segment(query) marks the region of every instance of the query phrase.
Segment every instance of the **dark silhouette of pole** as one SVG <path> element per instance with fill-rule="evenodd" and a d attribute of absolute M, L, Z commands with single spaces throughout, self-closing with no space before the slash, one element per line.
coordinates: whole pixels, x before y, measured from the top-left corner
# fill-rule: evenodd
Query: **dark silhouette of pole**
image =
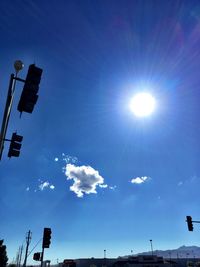
<path fill-rule="evenodd" d="M 153 257 L 153 250 L 152 239 L 150 239 L 151 249 L 152 255 Z"/>
<path fill-rule="evenodd" d="M 17 254 L 16 266 L 19 267 L 21 267 L 21 262 L 23 247 L 23 245 L 19 247 Z"/>
<path fill-rule="evenodd" d="M 19 267 L 21 267 L 21 262 L 23 250 L 23 244 L 20 248 L 19 261 Z"/>
<path fill-rule="evenodd" d="M 6 103 L 5 107 L 4 112 L 1 129 L 0 136 L 0 159 L 1 161 L 4 145 L 4 140 L 6 136 L 7 129 L 10 116 L 13 101 L 15 85 L 15 82 L 13 87 L 14 74 L 11 74 L 10 79 L 8 90 Z"/>
<path fill-rule="evenodd" d="M 29 245 L 31 241 L 31 231 L 29 230 L 27 234 L 26 241 L 26 249 L 24 262 L 23 267 L 26 267 L 26 264 L 28 255 L 28 251 Z"/>
<path fill-rule="evenodd" d="M 41 260 L 41 267 L 43 267 L 43 263 L 44 251 L 44 246 L 42 246 Z"/>
<path fill-rule="evenodd" d="M 104 249 L 104 264 L 106 267 L 106 249 Z"/>
<path fill-rule="evenodd" d="M 10 80 L 8 90 L 6 103 L 1 127 L 0 138 L 0 160 L 1 160 L 4 147 L 4 143 L 8 126 L 9 121 L 12 107 L 15 89 L 16 83 L 17 80 L 25 82 L 24 81 L 24 80 L 17 77 L 18 76 L 18 72 L 23 69 L 24 66 L 22 61 L 20 60 L 16 60 L 14 64 L 15 72 L 16 75 L 12 74 L 10 76 Z"/>

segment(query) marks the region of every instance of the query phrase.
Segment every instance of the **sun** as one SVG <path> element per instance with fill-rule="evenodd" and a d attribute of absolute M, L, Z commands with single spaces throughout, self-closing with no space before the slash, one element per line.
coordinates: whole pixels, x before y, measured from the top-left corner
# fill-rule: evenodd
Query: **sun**
<path fill-rule="evenodd" d="M 135 116 L 140 117 L 146 117 L 151 115 L 155 109 L 155 105 L 156 103 L 155 99 L 151 94 L 146 92 L 136 94 L 131 100 L 130 103 L 130 108 L 132 112 L 133 112 Z"/>

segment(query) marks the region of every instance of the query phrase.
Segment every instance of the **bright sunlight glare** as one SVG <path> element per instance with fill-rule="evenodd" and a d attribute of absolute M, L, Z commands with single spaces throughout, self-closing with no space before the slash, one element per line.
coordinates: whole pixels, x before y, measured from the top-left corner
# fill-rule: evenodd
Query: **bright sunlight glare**
<path fill-rule="evenodd" d="M 149 93 L 143 92 L 137 94 L 131 99 L 130 104 L 130 108 L 132 112 L 133 112 L 135 116 L 141 117 L 145 117 L 151 115 L 155 108 L 155 98 Z"/>

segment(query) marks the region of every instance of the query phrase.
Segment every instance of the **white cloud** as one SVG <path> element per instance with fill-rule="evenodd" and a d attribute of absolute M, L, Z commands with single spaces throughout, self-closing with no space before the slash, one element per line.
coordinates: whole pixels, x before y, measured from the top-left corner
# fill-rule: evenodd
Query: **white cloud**
<path fill-rule="evenodd" d="M 43 191 L 45 189 L 51 189 L 51 190 L 55 189 L 55 186 L 51 184 L 47 181 L 43 182 L 40 180 L 38 181 L 41 181 L 40 185 L 38 186 L 40 191 Z"/>
<path fill-rule="evenodd" d="M 56 156 L 54 160 L 56 162 L 59 160 Z"/>
<path fill-rule="evenodd" d="M 83 197 L 84 193 L 86 194 L 97 193 L 96 188 L 97 186 L 106 187 L 106 185 L 104 185 L 104 178 L 100 175 L 98 171 L 94 169 L 90 166 L 86 166 L 82 165 L 83 166 L 77 166 L 73 164 L 67 164 L 66 167 L 65 175 L 67 176 L 67 180 L 73 180 L 73 184 L 70 188 L 70 190 L 74 192 L 77 196 L 78 197 Z"/>
<path fill-rule="evenodd" d="M 27 186 L 26 191 L 30 191 L 30 187 L 28 187 Z"/>
<path fill-rule="evenodd" d="M 131 183 L 136 184 L 141 184 L 145 182 L 151 178 L 147 176 L 143 176 L 141 177 L 137 177 L 132 179 L 131 182 Z"/>
<path fill-rule="evenodd" d="M 107 188 L 109 186 L 106 184 L 99 184 L 99 187 L 103 188 Z"/>
<path fill-rule="evenodd" d="M 181 180 L 178 184 L 178 186 L 182 186 L 183 184 L 183 182 Z"/>

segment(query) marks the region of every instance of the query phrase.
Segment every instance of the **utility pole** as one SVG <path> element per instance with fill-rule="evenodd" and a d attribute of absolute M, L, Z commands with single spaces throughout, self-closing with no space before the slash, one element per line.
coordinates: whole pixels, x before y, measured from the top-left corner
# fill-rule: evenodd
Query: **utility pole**
<path fill-rule="evenodd" d="M 23 250 L 23 244 L 20 248 L 19 255 L 19 267 L 21 267 L 21 262 Z"/>
<path fill-rule="evenodd" d="M 23 245 L 19 247 L 16 258 L 16 265 L 17 267 L 21 267 L 21 261 L 23 249 Z"/>
<path fill-rule="evenodd" d="M 26 249 L 24 262 L 23 267 L 26 267 L 26 264 L 28 255 L 28 251 L 29 245 L 31 241 L 31 236 L 32 234 L 30 230 L 29 230 L 26 237 Z"/>

